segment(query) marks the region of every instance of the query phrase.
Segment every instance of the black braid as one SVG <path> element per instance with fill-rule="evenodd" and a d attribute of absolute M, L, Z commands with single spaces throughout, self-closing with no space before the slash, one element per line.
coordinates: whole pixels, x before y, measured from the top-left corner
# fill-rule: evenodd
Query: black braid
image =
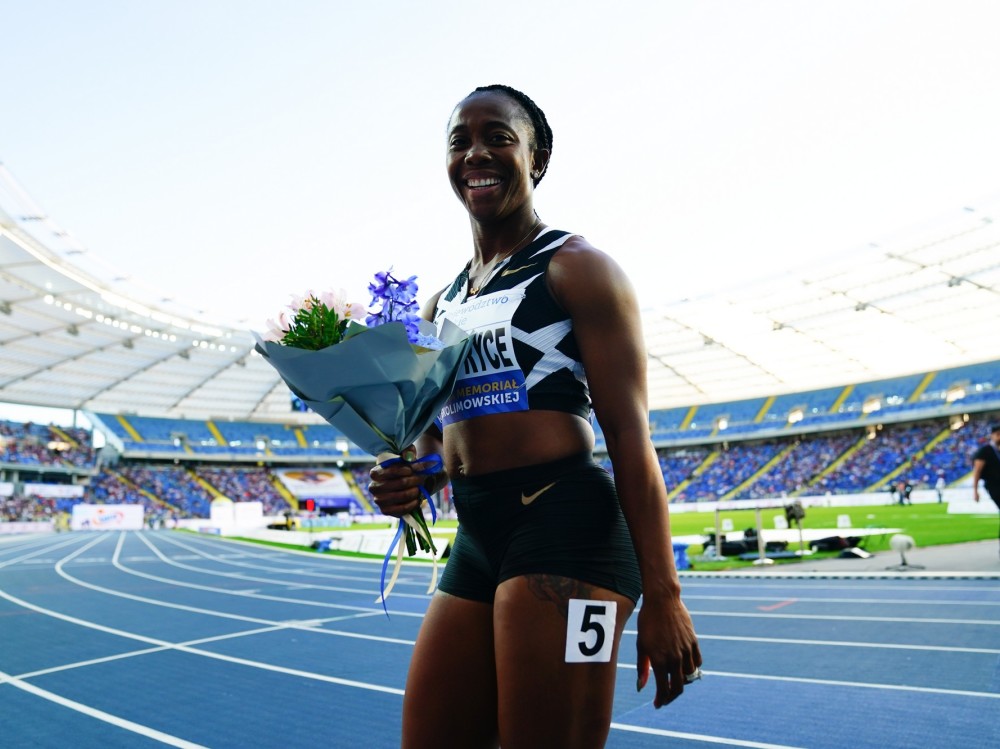
<path fill-rule="evenodd" d="M 473 93 L 488 92 L 497 92 L 505 94 L 516 102 L 527 114 L 532 127 L 535 141 L 533 147 L 547 150 L 551 156 L 553 145 L 553 134 L 544 113 L 530 97 L 518 90 L 503 84 L 494 84 L 476 88 Z M 537 178 L 532 177 L 535 187 L 541 180 L 547 171 L 548 165 L 547 159 Z"/>

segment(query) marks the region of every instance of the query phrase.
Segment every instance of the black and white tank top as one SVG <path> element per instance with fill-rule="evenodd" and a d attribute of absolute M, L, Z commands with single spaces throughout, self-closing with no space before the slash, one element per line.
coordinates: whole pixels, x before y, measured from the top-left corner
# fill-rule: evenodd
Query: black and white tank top
<path fill-rule="evenodd" d="M 472 336 L 472 346 L 459 374 L 452 396 L 439 415 L 444 425 L 483 415 L 533 410 L 550 410 L 573 413 L 590 420 L 591 408 L 588 386 L 570 318 L 550 294 L 545 278 L 550 259 L 570 236 L 568 232 L 546 229 L 527 246 L 503 261 L 493 270 L 477 296 L 469 298 L 468 265 L 438 301 L 434 316 L 436 324 L 446 317 Z"/>

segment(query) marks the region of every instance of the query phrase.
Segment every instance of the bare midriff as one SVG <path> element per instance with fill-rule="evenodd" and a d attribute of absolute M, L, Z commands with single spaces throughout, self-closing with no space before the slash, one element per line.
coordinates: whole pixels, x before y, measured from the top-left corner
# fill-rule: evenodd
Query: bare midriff
<path fill-rule="evenodd" d="M 520 413 L 481 416 L 447 426 L 445 432 L 445 467 L 451 476 L 475 476 L 517 467 L 540 464 L 594 450 L 594 435 L 590 424 L 578 415 L 555 411 L 529 411 Z"/>

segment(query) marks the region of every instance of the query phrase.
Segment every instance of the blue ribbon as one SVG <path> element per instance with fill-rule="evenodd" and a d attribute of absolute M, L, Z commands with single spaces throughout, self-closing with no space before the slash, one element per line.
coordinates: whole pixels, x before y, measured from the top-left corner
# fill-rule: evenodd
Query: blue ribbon
<path fill-rule="evenodd" d="M 381 601 L 385 613 L 388 619 L 388 614 L 385 596 L 385 577 L 387 568 L 396 546 L 400 541 L 404 530 L 405 522 L 401 518 L 398 522 L 397 530 L 389 549 L 383 561 L 380 578 Z"/>
<path fill-rule="evenodd" d="M 392 458 L 379 464 L 380 467 L 389 467 L 401 463 L 410 466 L 415 475 L 431 475 L 440 471 L 443 467 L 443 459 L 438 453 L 433 454 L 413 460 L 407 460 L 401 457 Z M 397 530 L 382 564 L 380 579 L 381 603 L 388 618 L 388 614 L 385 597 L 385 577 L 388 565 L 398 544 L 402 537 L 406 523 L 401 517 L 398 522 Z M 426 498 L 431 509 L 432 517 L 432 525 L 436 523 L 437 517 L 436 509 L 432 498 L 422 483 L 419 487 L 422 495 Z M 413 467 L 417 463 L 429 465 L 419 469 Z"/>

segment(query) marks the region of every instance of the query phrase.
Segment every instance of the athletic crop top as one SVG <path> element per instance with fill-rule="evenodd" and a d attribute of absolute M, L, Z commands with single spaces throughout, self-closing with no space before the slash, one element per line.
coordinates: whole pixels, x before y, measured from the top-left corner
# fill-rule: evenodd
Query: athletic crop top
<path fill-rule="evenodd" d="M 493 270 L 477 296 L 468 298 L 469 282 L 468 265 L 439 299 L 434 315 L 435 323 L 447 318 L 472 336 L 472 345 L 460 372 L 451 397 L 439 414 L 444 425 L 483 415 L 533 410 L 550 410 L 572 413 L 590 420 L 591 406 L 588 387 L 571 320 L 551 295 L 546 284 L 546 271 L 553 255 L 572 234 L 547 228 L 529 245 L 503 261 Z"/>

